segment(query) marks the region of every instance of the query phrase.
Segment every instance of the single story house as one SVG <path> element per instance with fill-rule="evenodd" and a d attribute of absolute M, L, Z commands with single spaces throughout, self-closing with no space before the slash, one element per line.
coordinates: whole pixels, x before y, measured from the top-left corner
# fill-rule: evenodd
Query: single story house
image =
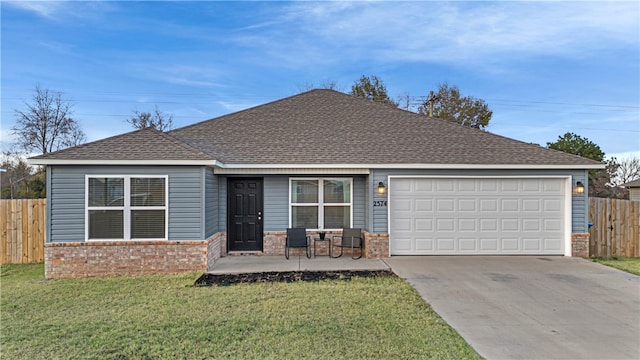
<path fill-rule="evenodd" d="M 47 278 L 208 270 L 220 257 L 236 254 L 283 255 L 287 227 L 305 227 L 311 236 L 320 231 L 339 234 L 343 227 L 362 228 L 365 258 L 387 257 L 397 255 L 588 255 L 587 190 L 588 169 L 603 168 L 598 162 L 380 104 L 331 90 L 314 90 L 163 133 L 152 129 L 139 130 L 32 158 L 30 163 L 47 166 L 47 229 L 45 249 L 45 266 Z"/>
<path fill-rule="evenodd" d="M 636 179 L 638 180 L 631 181 L 622 185 L 624 187 L 628 189 L 629 191 L 629 200 L 634 201 L 640 201 L 640 179 Z"/>

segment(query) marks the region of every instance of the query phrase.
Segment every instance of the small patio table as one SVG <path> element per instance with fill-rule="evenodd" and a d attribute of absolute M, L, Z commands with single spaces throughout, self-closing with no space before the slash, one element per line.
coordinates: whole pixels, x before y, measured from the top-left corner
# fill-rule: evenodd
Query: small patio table
<path fill-rule="evenodd" d="M 328 236 L 323 239 L 322 239 L 319 237 L 315 237 L 314 240 L 314 258 L 316 258 L 317 244 L 319 242 L 327 242 L 329 251 L 328 255 L 331 259 L 332 255 L 332 245 L 331 238 Z"/>

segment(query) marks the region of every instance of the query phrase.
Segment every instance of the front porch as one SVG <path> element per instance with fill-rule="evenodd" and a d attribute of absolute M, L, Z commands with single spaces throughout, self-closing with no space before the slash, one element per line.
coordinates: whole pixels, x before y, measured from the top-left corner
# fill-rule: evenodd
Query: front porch
<path fill-rule="evenodd" d="M 346 271 L 350 270 L 361 271 L 371 271 L 388 270 L 391 268 L 381 259 L 365 259 L 353 260 L 349 256 L 345 256 L 338 258 L 330 258 L 327 256 L 318 257 L 310 259 L 305 256 L 291 256 L 289 260 L 282 256 L 258 256 L 249 255 L 245 256 L 231 256 L 223 257 L 215 261 L 212 268 L 207 271 L 207 273 L 214 274 L 243 274 L 263 272 L 318 271 Z"/>

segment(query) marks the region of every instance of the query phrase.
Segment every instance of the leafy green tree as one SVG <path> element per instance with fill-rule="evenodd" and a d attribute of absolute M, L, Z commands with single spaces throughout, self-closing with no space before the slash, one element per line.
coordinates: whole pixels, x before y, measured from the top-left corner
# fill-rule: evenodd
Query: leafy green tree
<path fill-rule="evenodd" d="M 603 161 L 605 154 L 600 147 L 588 139 L 573 133 L 568 132 L 561 136 L 553 143 L 549 142 L 547 144 L 548 148 L 580 156 L 586 158 L 598 161 Z"/>
<path fill-rule="evenodd" d="M 1 154 L 2 159 L 0 163 L 0 167 L 6 170 L 0 174 L 0 182 L 2 186 L 0 197 L 4 199 L 41 198 L 46 197 L 46 191 L 45 180 L 46 176 L 43 168 L 35 169 L 27 164 L 26 160 L 20 153 L 6 151 Z"/>
<path fill-rule="evenodd" d="M 384 84 L 381 79 L 374 75 L 368 77 L 362 74 L 361 78 L 352 85 L 350 94 L 355 96 L 364 98 L 376 102 L 382 103 L 394 107 L 398 107 L 398 103 L 390 98 L 387 92 L 386 86 Z"/>
<path fill-rule="evenodd" d="M 18 145 L 28 152 L 36 152 L 44 154 L 64 148 L 79 145 L 86 141 L 86 135 L 82 130 L 78 121 L 72 118 L 72 104 L 64 98 L 62 92 L 45 89 L 36 86 L 31 103 L 25 103 L 26 109 L 22 110 L 16 109 L 17 121 L 11 132 L 18 137 Z"/>
<path fill-rule="evenodd" d="M 133 110 L 134 115 L 126 119 L 126 122 L 130 124 L 137 129 L 142 129 L 150 127 L 154 128 L 159 131 L 163 132 L 173 129 L 173 118 L 171 114 L 167 115 L 159 111 L 159 110 L 156 104 L 153 112 L 142 112 L 138 110 Z"/>
<path fill-rule="evenodd" d="M 462 96 L 458 87 L 454 85 L 450 86 L 446 83 L 438 85 L 438 90 L 423 103 L 418 109 L 418 113 L 425 115 L 429 114 L 431 102 L 433 107 L 433 117 L 449 120 L 471 128 L 484 129 L 490 122 L 493 112 L 484 100 L 468 96 Z"/>
<path fill-rule="evenodd" d="M 615 158 L 604 161 L 605 154 L 598 145 L 594 143 L 587 138 L 584 138 L 574 133 L 567 132 L 563 136 L 559 136 L 556 142 L 548 142 L 547 147 L 551 149 L 557 150 L 576 155 L 604 163 L 606 169 L 595 169 L 589 171 L 589 196 L 596 197 L 625 198 L 627 195 L 625 190 L 613 184 L 613 180 L 620 166 Z"/>

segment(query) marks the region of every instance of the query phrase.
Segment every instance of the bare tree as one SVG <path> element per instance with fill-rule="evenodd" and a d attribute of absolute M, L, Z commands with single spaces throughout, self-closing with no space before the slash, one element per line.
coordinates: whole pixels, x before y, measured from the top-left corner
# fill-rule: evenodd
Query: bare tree
<path fill-rule="evenodd" d="M 142 112 L 137 109 L 133 110 L 134 116 L 126 119 L 126 122 L 130 124 L 137 129 L 142 129 L 150 127 L 154 128 L 159 131 L 164 132 L 173 129 L 173 118 L 171 114 L 165 114 L 159 111 L 157 104 L 154 108 L 153 113 L 147 112 Z"/>
<path fill-rule="evenodd" d="M 54 91 L 36 86 L 31 103 L 25 103 L 26 110 L 14 110 L 18 119 L 16 124 L 12 129 L 12 133 L 18 136 L 18 145 L 28 152 L 38 152 L 45 154 L 66 147 L 80 145 L 86 141 L 86 137 L 77 120 L 71 118 L 72 110 L 72 104 L 67 100 L 63 98 L 63 92 Z"/>
<path fill-rule="evenodd" d="M 635 180 L 640 178 L 640 157 L 634 156 L 629 156 L 618 161 L 618 169 L 615 177 L 617 185 L 621 185 Z"/>
<path fill-rule="evenodd" d="M 341 91 L 336 81 L 326 80 L 317 85 L 313 83 L 307 82 L 303 84 L 298 84 L 297 87 L 298 93 L 301 93 L 309 91 L 315 89 L 328 89 L 332 90 Z"/>

